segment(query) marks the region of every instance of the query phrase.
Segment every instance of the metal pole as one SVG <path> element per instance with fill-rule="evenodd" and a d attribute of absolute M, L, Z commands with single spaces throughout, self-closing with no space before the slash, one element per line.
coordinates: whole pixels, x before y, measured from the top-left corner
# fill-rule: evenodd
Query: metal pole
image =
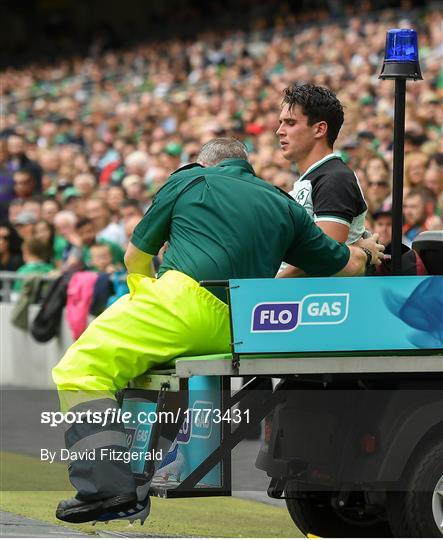
<path fill-rule="evenodd" d="M 392 209 L 392 238 L 391 245 L 392 267 L 392 275 L 401 275 L 402 236 L 403 222 L 403 186 L 404 164 L 404 144 L 405 122 L 405 104 L 406 82 L 406 78 L 395 78 L 395 100 L 394 123 L 393 160 L 393 186 Z"/>

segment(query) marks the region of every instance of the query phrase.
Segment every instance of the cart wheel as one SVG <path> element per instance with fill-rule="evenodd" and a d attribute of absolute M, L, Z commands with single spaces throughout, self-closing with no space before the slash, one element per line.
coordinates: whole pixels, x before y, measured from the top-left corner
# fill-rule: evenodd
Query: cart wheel
<path fill-rule="evenodd" d="M 396 537 L 443 537 L 443 440 L 426 447 L 414 462 L 408 474 L 405 491 L 392 492 L 388 493 L 388 516 L 391 527 Z"/>
<path fill-rule="evenodd" d="M 331 501 L 334 494 L 330 492 L 298 492 L 296 496 L 305 498 L 290 498 L 286 499 L 287 508 L 295 524 L 304 535 L 311 534 L 322 537 L 363 538 L 392 537 L 392 533 L 387 522 L 376 515 L 367 513 L 362 510 L 349 509 L 337 510 L 332 506 Z M 296 493 L 289 488 L 286 492 L 286 497 L 293 497 Z M 363 492 L 355 495 L 363 500 Z"/>

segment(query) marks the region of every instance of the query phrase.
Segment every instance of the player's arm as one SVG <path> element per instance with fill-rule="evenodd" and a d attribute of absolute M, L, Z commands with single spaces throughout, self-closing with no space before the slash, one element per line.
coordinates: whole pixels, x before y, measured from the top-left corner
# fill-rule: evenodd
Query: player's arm
<path fill-rule="evenodd" d="M 148 276 L 150 277 L 154 277 L 154 270 L 152 262 L 153 255 L 144 252 L 139 249 L 131 242 L 130 242 L 126 251 L 125 255 L 124 260 L 128 273 L 136 273 Z"/>
<path fill-rule="evenodd" d="M 340 223 L 332 221 L 322 221 L 320 217 L 316 222 L 316 225 L 323 230 L 324 233 L 335 240 L 339 242 L 346 242 L 349 232 L 349 225 L 345 225 L 344 223 Z"/>

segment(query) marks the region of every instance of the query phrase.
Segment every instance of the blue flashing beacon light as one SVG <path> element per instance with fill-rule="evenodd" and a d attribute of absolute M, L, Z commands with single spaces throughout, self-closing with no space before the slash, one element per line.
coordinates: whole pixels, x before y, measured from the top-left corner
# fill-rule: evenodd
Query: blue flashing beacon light
<path fill-rule="evenodd" d="M 401 275 L 402 271 L 401 263 L 402 251 L 402 225 L 403 219 L 402 215 L 404 152 L 406 79 L 418 80 L 422 79 L 418 55 L 418 43 L 416 30 L 411 29 L 392 29 L 387 32 L 385 56 L 381 73 L 379 79 L 395 79 L 394 122 L 393 153 L 393 179 L 392 202 L 392 240 L 391 244 L 392 270 L 393 275 Z"/>
<path fill-rule="evenodd" d="M 380 79 L 393 79 L 400 78 L 417 80 L 422 79 L 419 62 L 417 32 L 412 29 L 392 29 L 387 32 L 386 39 L 385 56 L 382 71 L 380 75 Z"/>

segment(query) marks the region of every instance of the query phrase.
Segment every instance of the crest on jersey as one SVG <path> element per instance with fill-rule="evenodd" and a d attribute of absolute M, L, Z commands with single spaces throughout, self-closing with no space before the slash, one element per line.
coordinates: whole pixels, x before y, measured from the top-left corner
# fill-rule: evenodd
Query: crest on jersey
<path fill-rule="evenodd" d="M 301 188 L 294 197 L 296 202 L 302 206 L 304 206 L 309 196 L 310 191 L 309 188 Z"/>

